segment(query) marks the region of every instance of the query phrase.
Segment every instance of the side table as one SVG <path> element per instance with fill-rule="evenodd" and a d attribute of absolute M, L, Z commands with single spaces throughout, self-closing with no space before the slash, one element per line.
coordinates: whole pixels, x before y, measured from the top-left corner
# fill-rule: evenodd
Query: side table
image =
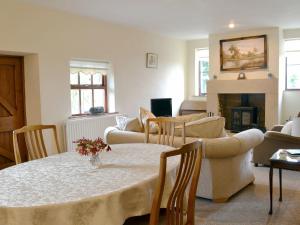
<path fill-rule="evenodd" d="M 286 151 L 286 149 L 281 149 L 274 153 L 270 159 L 269 183 L 270 193 L 270 208 L 269 212 L 270 216 L 272 214 L 273 200 L 273 168 L 278 168 L 279 170 L 279 180 L 280 192 L 279 201 L 282 201 L 282 169 L 297 171 L 300 171 L 300 157 L 298 157 L 290 156 Z"/>

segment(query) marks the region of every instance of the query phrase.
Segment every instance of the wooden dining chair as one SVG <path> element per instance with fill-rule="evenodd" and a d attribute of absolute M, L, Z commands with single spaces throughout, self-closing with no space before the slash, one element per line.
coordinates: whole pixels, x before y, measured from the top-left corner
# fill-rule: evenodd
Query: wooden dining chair
<path fill-rule="evenodd" d="M 182 144 L 186 144 L 185 129 L 185 122 L 172 117 L 158 117 L 156 118 L 151 118 L 147 119 L 146 124 L 145 134 L 146 138 L 145 137 L 145 142 L 148 143 L 150 142 L 150 131 L 151 125 L 156 124 L 158 125 L 157 144 L 167 145 L 171 146 L 175 146 L 174 145 L 175 130 L 178 129 L 178 130 L 181 135 L 182 140 Z"/>
<path fill-rule="evenodd" d="M 14 148 L 15 160 L 16 164 L 18 164 L 22 162 L 20 151 L 18 143 L 18 136 L 22 134 L 24 135 L 26 145 L 27 149 L 28 160 L 31 160 L 46 157 L 48 156 L 45 143 L 44 140 L 44 136 L 43 131 L 46 130 L 51 130 L 53 131 L 54 139 L 56 147 L 58 153 L 60 153 L 60 151 L 57 134 L 56 126 L 54 125 L 34 125 L 30 126 L 25 126 L 19 129 L 13 131 L 13 144 Z"/>
<path fill-rule="evenodd" d="M 194 225 L 196 192 L 199 179 L 202 159 L 201 142 L 197 141 L 192 143 L 184 145 L 179 149 L 161 153 L 160 162 L 159 178 L 153 200 L 149 225 L 159 225 L 159 218 L 160 210 L 166 177 L 167 163 L 168 159 L 176 156 L 180 156 L 180 162 L 174 186 L 168 199 L 166 210 L 166 218 L 165 225 Z M 184 204 L 185 194 L 187 192 L 187 206 Z"/>

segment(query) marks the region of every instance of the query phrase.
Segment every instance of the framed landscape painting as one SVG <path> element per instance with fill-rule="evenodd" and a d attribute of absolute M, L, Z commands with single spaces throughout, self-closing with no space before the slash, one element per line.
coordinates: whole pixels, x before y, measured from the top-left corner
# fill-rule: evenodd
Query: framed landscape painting
<path fill-rule="evenodd" d="M 262 35 L 258 36 L 244 37 L 224 40 L 220 40 L 220 63 L 221 63 L 220 67 L 221 71 L 235 71 L 244 70 L 259 69 L 263 69 L 267 68 L 267 39 L 266 35 Z"/>

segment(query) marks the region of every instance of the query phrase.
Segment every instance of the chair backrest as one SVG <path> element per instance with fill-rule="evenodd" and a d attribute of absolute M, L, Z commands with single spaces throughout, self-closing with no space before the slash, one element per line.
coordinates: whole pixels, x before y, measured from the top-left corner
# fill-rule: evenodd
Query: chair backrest
<path fill-rule="evenodd" d="M 174 146 L 175 129 L 178 129 L 181 134 L 182 141 L 182 145 L 186 143 L 185 130 L 185 122 L 181 120 L 175 118 L 169 117 L 158 117 L 156 118 L 151 118 L 147 119 L 145 131 L 146 141 L 145 139 L 146 144 L 150 142 L 150 131 L 151 123 L 153 124 L 157 124 L 158 126 L 157 144 L 167 145 L 172 146 Z"/>
<path fill-rule="evenodd" d="M 176 156 L 180 156 L 180 162 L 175 183 L 171 193 L 169 197 L 166 209 L 167 216 L 166 217 L 166 225 L 194 225 L 195 204 L 196 192 L 199 179 L 202 159 L 201 142 L 197 141 L 192 143 L 184 145 L 179 149 L 174 150 L 166 152 L 161 153 L 160 163 L 159 180 L 154 195 L 150 217 L 150 225 L 157 225 L 159 220 L 159 215 L 162 198 L 164 190 L 165 181 L 166 177 L 167 161 L 168 158 Z M 186 191 L 189 186 L 188 199 L 187 206 L 185 207 L 184 200 Z"/>
<path fill-rule="evenodd" d="M 25 126 L 19 129 L 13 131 L 13 141 L 15 158 L 16 164 L 18 164 L 22 162 L 18 142 L 18 135 L 23 134 L 24 134 L 25 141 L 27 149 L 28 160 L 31 160 L 46 157 L 48 156 L 45 143 L 44 140 L 43 130 L 47 130 L 49 129 L 53 131 L 54 139 L 56 146 L 57 152 L 60 153 L 60 149 L 59 147 L 56 126 L 54 125 L 34 125 L 32 126 Z"/>

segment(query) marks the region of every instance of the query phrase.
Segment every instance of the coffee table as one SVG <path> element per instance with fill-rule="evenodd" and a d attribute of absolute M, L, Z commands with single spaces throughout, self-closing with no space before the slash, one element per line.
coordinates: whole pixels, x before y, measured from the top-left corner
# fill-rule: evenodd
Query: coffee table
<path fill-rule="evenodd" d="M 270 216 L 272 214 L 273 200 L 273 168 L 278 168 L 279 170 L 279 177 L 280 195 L 279 200 L 281 203 L 282 199 L 282 169 L 297 171 L 300 171 L 300 157 L 298 157 L 290 156 L 286 151 L 286 149 L 279 149 L 278 151 L 274 153 L 270 159 L 269 183 L 270 193 L 270 208 L 269 212 Z"/>

